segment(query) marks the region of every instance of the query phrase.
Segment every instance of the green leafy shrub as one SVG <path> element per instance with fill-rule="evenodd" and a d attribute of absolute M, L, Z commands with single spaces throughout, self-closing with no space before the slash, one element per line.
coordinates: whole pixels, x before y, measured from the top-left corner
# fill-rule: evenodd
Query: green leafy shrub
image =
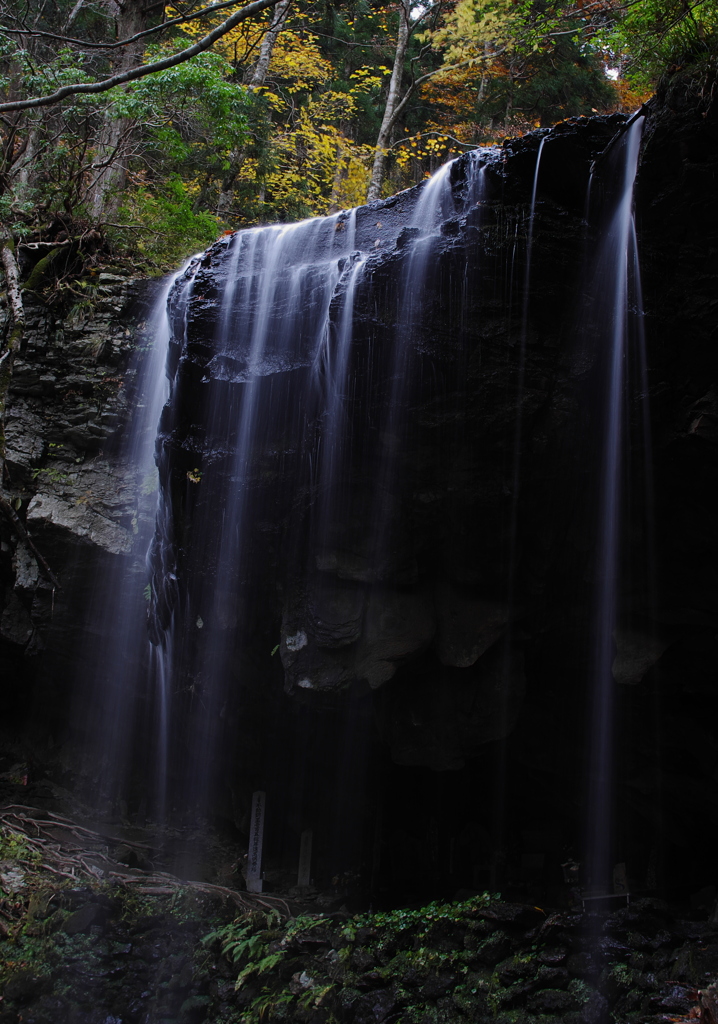
<path fill-rule="evenodd" d="M 204 211 L 195 212 L 193 188 L 177 174 L 172 174 L 159 186 L 138 186 L 128 191 L 119 216 L 119 222 L 138 227 L 137 236 L 134 246 L 141 256 L 162 268 L 173 268 L 187 256 L 206 247 L 217 237 L 219 230 L 217 218 Z M 114 228 L 114 233 L 127 243 L 126 232 Z"/>

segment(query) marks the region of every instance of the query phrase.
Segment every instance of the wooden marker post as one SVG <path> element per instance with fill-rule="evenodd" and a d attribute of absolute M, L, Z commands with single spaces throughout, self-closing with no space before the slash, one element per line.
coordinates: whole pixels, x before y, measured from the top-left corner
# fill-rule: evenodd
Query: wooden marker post
<path fill-rule="evenodd" d="M 262 893 L 262 876 L 261 872 L 265 806 L 266 795 L 264 791 L 257 791 L 253 794 L 252 803 L 246 884 L 248 892 L 257 893 Z"/>
<path fill-rule="evenodd" d="M 310 886 L 311 870 L 312 844 L 313 834 L 311 829 L 306 829 L 301 834 L 298 876 L 297 883 L 299 887 L 306 887 Z"/>

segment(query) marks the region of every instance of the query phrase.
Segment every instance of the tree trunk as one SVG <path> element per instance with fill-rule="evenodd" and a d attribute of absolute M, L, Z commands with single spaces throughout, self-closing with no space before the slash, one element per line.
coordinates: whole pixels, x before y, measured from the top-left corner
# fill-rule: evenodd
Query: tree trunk
<path fill-rule="evenodd" d="M 254 90 L 262 86 L 266 78 L 272 53 L 278 36 L 283 27 L 287 17 L 291 0 L 281 0 L 273 10 L 269 28 L 265 34 L 261 44 L 259 57 L 248 82 L 249 87 Z"/>
<path fill-rule="evenodd" d="M 5 273 L 9 302 L 13 323 L 13 328 L 10 337 L 17 333 L 21 336 L 24 325 L 24 310 L 19 281 L 19 271 L 15 254 L 15 249 L 13 240 L 7 233 L 3 231 L 0 253 L 0 257 Z M 8 342 L 8 351 L 13 348 Z"/>
<path fill-rule="evenodd" d="M 263 38 L 258 59 L 252 71 L 247 85 L 253 91 L 261 87 L 265 81 L 276 40 L 284 26 L 292 0 L 281 0 L 272 11 L 269 27 Z M 245 145 L 231 153 L 230 167 L 223 181 L 217 205 L 216 216 L 225 217 L 230 213 L 233 196 L 233 187 L 248 152 Z"/>
<path fill-rule="evenodd" d="M 488 87 L 489 78 L 485 71 L 484 72 L 481 77 L 480 85 L 477 97 L 477 105 L 480 105 L 485 100 Z M 487 42 L 483 42 L 484 67 L 486 67 L 488 63 L 490 52 L 490 44 Z"/>
<path fill-rule="evenodd" d="M 0 488 L 4 479 L 5 465 L 5 442 L 4 425 L 5 413 L 15 355 L 20 348 L 22 341 L 25 317 L 19 282 L 19 275 L 13 240 L 4 230 L 0 236 L 0 258 L 5 274 L 7 288 L 8 304 L 10 312 L 11 324 L 5 349 L 0 358 Z"/>
<path fill-rule="evenodd" d="M 376 145 L 371 177 L 367 195 L 367 203 L 379 198 L 383 181 L 388 147 L 400 104 L 400 90 L 405 58 L 409 39 L 409 9 L 407 0 L 401 0 L 399 7 L 399 24 L 395 56 L 383 118 Z"/>
<path fill-rule="evenodd" d="M 37 147 L 37 131 L 34 127 L 27 130 L 26 140 L 21 152 L 16 157 L 9 176 L 20 186 L 25 188 L 33 183 L 33 170 L 35 170 L 35 159 Z"/>
<path fill-rule="evenodd" d="M 120 195 L 126 181 L 130 148 L 129 144 L 132 127 L 128 120 L 113 117 L 113 106 L 109 104 L 99 135 L 96 148 L 96 156 L 93 167 L 96 173 L 89 192 L 91 216 L 96 223 L 115 217 L 119 204 Z M 110 0 L 110 8 L 115 17 L 116 30 L 119 40 L 130 37 L 146 28 L 146 10 L 143 0 Z M 116 73 L 120 73 L 140 64 L 144 53 L 144 44 L 141 39 L 125 47 L 115 69 Z"/>

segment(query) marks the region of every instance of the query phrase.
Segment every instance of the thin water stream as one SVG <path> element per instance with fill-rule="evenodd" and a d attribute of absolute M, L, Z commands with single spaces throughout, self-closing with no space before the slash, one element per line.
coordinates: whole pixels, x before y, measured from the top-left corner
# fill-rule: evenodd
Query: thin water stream
<path fill-rule="evenodd" d="M 109 637 L 109 646 L 101 640 L 85 672 L 86 682 L 80 692 L 77 716 L 92 737 L 88 752 L 88 773 L 92 779 L 93 799 L 102 806 L 110 806 L 125 799 L 131 776 L 138 769 L 151 781 L 148 787 L 149 802 L 153 805 L 162 784 L 167 741 L 166 722 L 166 688 L 160 681 L 157 689 L 152 681 L 160 679 L 146 632 L 146 578 L 143 560 L 154 532 L 157 485 L 157 472 L 154 458 L 157 423 L 169 393 L 166 366 L 170 334 L 167 300 L 184 268 L 163 282 L 144 332 L 148 340 L 148 351 L 139 351 L 135 360 L 137 378 L 132 412 L 120 456 L 127 469 L 135 510 L 131 574 L 103 583 L 89 612 L 93 631 L 99 637 Z M 156 747 L 138 759 L 133 740 L 140 720 L 147 715 L 155 718 Z"/>
<path fill-rule="evenodd" d="M 632 312 L 636 307 L 634 264 L 633 194 L 643 125 L 642 117 L 628 129 L 616 150 L 621 170 L 619 190 L 604 232 L 593 275 L 590 319 L 601 347 L 604 369 L 604 389 L 596 561 L 596 588 L 590 712 L 587 858 L 587 882 L 597 893 L 613 891 L 612 874 L 615 855 L 615 827 L 613 817 L 615 802 L 615 681 L 613 676 L 614 638 L 618 612 L 621 523 L 622 510 L 625 427 L 624 407 L 627 351 L 636 318 Z"/>

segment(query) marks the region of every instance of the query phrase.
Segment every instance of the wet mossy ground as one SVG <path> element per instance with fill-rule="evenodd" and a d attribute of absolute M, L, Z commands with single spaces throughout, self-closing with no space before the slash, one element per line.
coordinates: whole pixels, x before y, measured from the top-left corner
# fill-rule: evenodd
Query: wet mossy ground
<path fill-rule="evenodd" d="M 196 892 L 190 885 L 170 895 L 141 895 L 102 883 L 77 885 L 68 879 L 53 887 L 27 874 L 23 891 L 5 892 L 0 908 L 4 937 L 0 943 L 0 1024 L 265 1024 L 272 1021 L 365 1024 L 451 1024 L 468 1021 L 484 1024 L 647 1024 L 696 1018 L 698 994 L 718 974 L 718 931 L 707 923 L 676 919 L 669 906 L 657 900 L 640 900 L 603 918 L 510 903 L 485 895 L 453 903 L 362 915 L 297 913 L 289 918 L 262 907 L 237 917 L 234 904 Z"/>
<path fill-rule="evenodd" d="M 61 1024 L 127 1024 L 134 1021 L 180 1021 L 184 1024 L 213 1019 L 204 1014 L 209 1004 L 205 963 L 208 959 L 200 940 L 223 907 L 186 889 L 171 896 L 140 897 L 118 886 L 70 886 L 35 891 L 0 946 L 0 983 L 3 989 L 0 1017 L 1 1024 Z"/>

